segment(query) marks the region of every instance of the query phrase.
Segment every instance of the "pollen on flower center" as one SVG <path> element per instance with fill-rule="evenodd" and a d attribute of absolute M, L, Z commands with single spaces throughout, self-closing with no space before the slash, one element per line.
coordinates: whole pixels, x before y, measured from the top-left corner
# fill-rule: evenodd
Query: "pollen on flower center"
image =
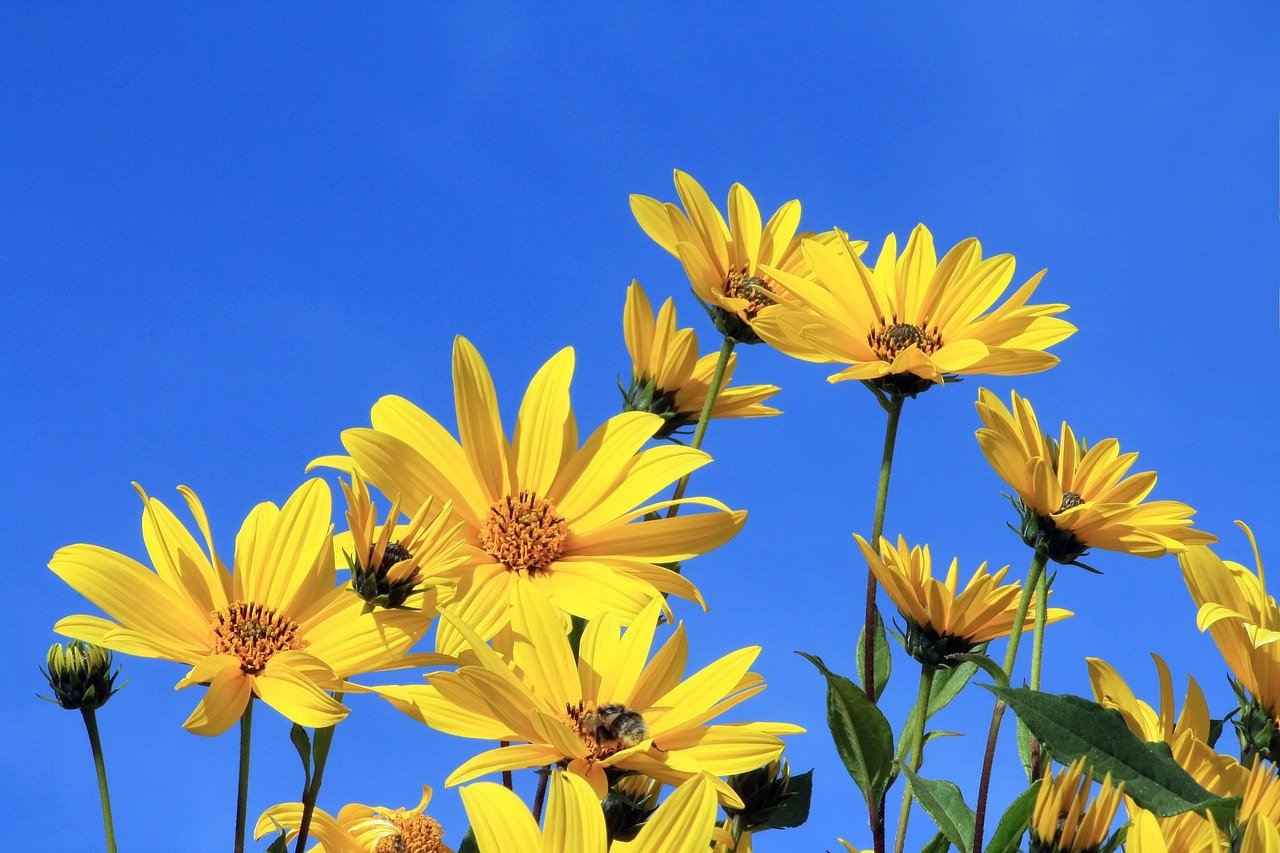
<path fill-rule="evenodd" d="M 299 627 L 297 623 L 260 604 L 235 601 L 226 608 L 213 613 L 213 654 L 230 654 L 240 659 L 242 671 L 250 674 L 260 672 L 272 656 L 283 651 L 301 649 L 302 645 L 297 636 Z"/>
<path fill-rule="evenodd" d="M 725 293 L 726 297 L 746 299 L 750 304 L 743 312 L 752 318 L 763 308 L 773 304 L 773 300 L 768 295 L 773 292 L 769 283 L 764 279 L 758 276 L 741 273 L 732 273 L 728 278 L 725 285 Z"/>
<path fill-rule="evenodd" d="M 924 327 L 913 324 L 899 322 L 894 316 L 888 324 L 882 317 L 879 328 L 868 333 L 868 342 L 878 358 L 885 361 L 892 361 L 898 354 L 914 345 L 925 354 L 931 354 L 942 346 L 942 339 L 935 326 L 930 332 Z"/>
<path fill-rule="evenodd" d="M 399 809 L 393 812 L 386 812 L 381 815 L 397 829 L 397 834 L 381 837 L 374 849 L 374 853 L 440 853 L 446 849 L 443 844 L 443 829 L 436 820 L 424 814 Z"/>
<path fill-rule="evenodd" d="M 522 490 L 515 496 L 506 496 L 492 505 L 480 531 L 480 544 L 487 553 L 513 571 L 535 573 L 543 570 L 563 554 L 563 544 L 568 535 L 568 525 L 564 518 L 557 514 L 551 504 L 527 490 Z"/>
<path fill-rule="evenodd" d="M 1062 492 L 1062 503 L 1057 512 L 1060 513 L 1082 504 L 1084 500 L 1079 494 L 1069 491 Z"/>

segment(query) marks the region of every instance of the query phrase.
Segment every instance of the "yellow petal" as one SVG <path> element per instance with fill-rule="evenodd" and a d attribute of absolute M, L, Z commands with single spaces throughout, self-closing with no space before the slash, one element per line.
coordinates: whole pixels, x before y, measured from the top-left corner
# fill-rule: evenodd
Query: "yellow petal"
<path fill-rule="evenodd" d="M 567 346 L 545 363 L 530 383 L 519 411 L 513 446 L 515 455 L 516 481 L 519 489 L 527 489 L 539 495 L 547 494 L 559 470 L 564 443 L 565 425 L 571 414 L 569 388 L 574 368 L 574 350 Z"/>
<path fill-rule="evenodd" d="M 647 822 L 633 841 L 615 843 L 611 849 L 620 853 L 700 853 L 706 850 L 714 827 L 717 809 L 716 788 L 714 781 L 706 774 L 700 774 L 679 785 Z"/>
<path fill-rule="evenodd" d="M 451 787 L 493 772 L 524 769 L 554 763 L 563 757 L 556 749 L 542 745 L 532 744 L 521 744 L 488 750 L 463 763 L 446 779 L 445 785 Z"/>
<path fill-rule="evenodd" d="M 545 823 L 544 850 L 554 853 L 604 853 L 608 847 L 606 828 L 599 800 L 589 784 L 581 776 L 556 770 L 551 777 L 549 798 Z"/>
<path fill-rule="evenodd" d="M 266 703 L 294 722 L 305 727 L 320 728 L 335 725 L 347 716 L 348 708 L 335 700 L 297 667 L 283 661 L 281 654 L 271 658 L 262 672 L 253 677 L 254 692 Z"/>
<path fill-rule="evenodd" d="M 500 419 L 496 392 L 488 369 L 476 348 L 465 338 L 458 336 L 455 340 L 453 359 L 453 376 L 459 433 L 475 477 L 482 484 L 489 504 L 512 492 L 507 463 L 507 444 Z"/>
<path fill-rule="evenodd" d="M 230 728 L 242 715 L 252 695 L 251 679 L 237 667 L 224 667 L 212 680 L 206 693 L 183 725 L 190 732 L 204 736 L 216 736 Z"/>
<path fill-rule="evenodd" d="M 535 584 L 523 579 L 516 584 L 512 620 L 514 639 L 513 655 L 515 663 L 531 684 L 533 691 L 558 707 L 577 704 L 583 699 L 573 651 L 566 636 L 560 619 L 551 603 Z"/>
<path fill-rule="evenodd" d="M 533 817 L 518 796 L 500 785 L 492 783 L 478 783 L 461 788 L 460 795 L 481 853 L 536 853 L 543 849 L 541 834 Z"/>

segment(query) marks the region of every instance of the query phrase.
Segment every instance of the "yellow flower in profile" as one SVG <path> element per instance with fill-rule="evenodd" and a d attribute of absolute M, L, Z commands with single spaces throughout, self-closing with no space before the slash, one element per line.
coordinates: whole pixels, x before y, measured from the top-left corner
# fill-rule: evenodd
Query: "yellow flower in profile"
<path fill-rule="evenodd" d="M 558 613 L 535 584 L 517 587 L 512 619 L 512 649 L 510 661 L 497 653 L 466 625 L 456 621 L 478 663 L 450 672 L 428 673 L 430 685 L 373 687 L 396 707 L 431 727 L 462 737 L 511 743 L 482 753 L 460 765 L 446 780 L 446 785 L 462 784 L 489 773 L 558 764 L 586 779 L 601 800 L 610 788 L 606 771 L 631 771 L 668 784 L 679 784 L 702 770 L 719 777 L 751 770 L 779 757 L 784 745 L 777 735 L 803 733 L 800 727 L 784 723 L 709 724 L 712 719 L 765 688 L 764 679 L 748 670 L 761 648 L 749 647 L 730 653 L 681 681 L 688 648 L 682 623 L 646 665 L 662 603 L 650 603 L 620 638 L 618 620 L 608 613 L 590 621 L 582 635 L 576 659 Z M 721 802 L 742 809 L 744 803 L 728 784 L 715 780 Z"/>
<path fill-rule="evenodd" d="M 852 249 L 840 242 L 802 241 L 801 254 L 813 273 L 813 280 L 767 264 L 762 269 L 783 286 L 775 307 L 763 309 L 753 325 L 761 338 L 783 352 L 808 361 L 850 365 L 828 378 L 831 382 L 857 380 L 875 383 L 898 394 L 913 396 L 951 376 L 963 374 L 1011 375 L 1041 372 L 1059 361 L 1044 350 L 1070 336 L 1076 327 L 1055 316 L 1068 308 L 1062 304 L 1026 305 L 1045 273 L 1037 273 L 1002 304 L 992 309 L 1012 280 L 1016 263 L 1010 254 L 983 259 L 980 243 L 972 237 L 958 244 L 938 261 L 929 229 L 918 224 L 899 258 L 895 235 L 889 235 L 873 268 L 869 268 Z"/>
<path fill-rule="evenodd" d="M 633 840 L 609 842 L 604 817 L 594 792 L 584 780 L 568 772 L 552 771 L 547 812 L 542 829 L 517 794 L 495 783 L 477 783 L 461 788 L 462 800 L 474 831 L 479 853 L 652 853 L 703 853 L 708 850 L 717 813 L 714 780 L 705 774 L 695 775 L 680 785 L 648 819 Z"/>
<path fill-rule="evenodd" d="M 729 189 L 728 224 L 700 184 L 685 172 L 674 171 L 676 191 L 684 208 L 641 195 L 631 195 L 632 214 L 648 236 L 680 260 L 698 298 L 709 307 L 718 330 L 742 343 L 759 342 L 750 326 L 761 309 L 771 304 L 784 291 L 776 276 L 765 271 L 765 267 L 784 271 L 802 279 L 810 272 L 798 248 L 802 238 L 812 238 L 820 242 L 835 239 L 836 231 L 817 235 L 797 233 L 802 208 L 798 200 L 787 201 L 762 227 L 761 214 L 752 195 L 738 182 Z M 842 242 L 853 251 L 861 251 L 867 244 Z"/>
<path fill-rule="evenodd" d="M 908 621 L 907 649 L 917 660 L 930 665 L 944 665 L 947 655 L 967 652 L 980 643 L 1009 636 L 1015 631 L 1014 621 L 1021 592 L 1021 584 L 999 585 L 1008 570 L 1007 565 L 991 575 L 986 563 L 982 563 L 969 579 L 963 591 L 958 590 L 958 559 L 952 560 L 944 582 L 933 578 L 929 545 L 909 547 L 904 537 L 899 536 L 896 546 L 882 536 L 878 555 L 866 540 L 855 533 L 855 538 L 873 574 Z M 1072 615 L 1071 611 L 1048 607 L 1046 621 L 1052 623 Z M 1034 609 L 1030 606 L 1020 632 L 1034 627 Z"/>
<path fill-rule="evenodd" d="M 644 412 L 628 412 L 608 419 L 579 448 L 577 427 L 568 396 L 575 358 L 571 347 L 558 352 L 536 373 L 522 402 L 512 442 L 505 437 L 492 378 L 481 356 L 465 338 L 454 340 L 453 373 L 460 443 L 423 410 L 399 396 L 382 397 L 371 410 L 372 429 L 345 429 L 341 439 L 350 456 L 326 456 L 312 462 L 358 472 L 388 496 L 398 496 L 403 506 L 419 506 L 432 496 L 450 501 L 474 560 L 443 575 L 441 580 L 457 587 L 450 606 L 458 617 L 488 639 L 508 624 L 510 603 L 520 585 L 536 584 L 561 610 L 588 619 L 608 610 L 626 623 L 665 592 L 702 603 L 696 587 L 685 577 L 659 564 L 690 559 L 724 543 L 739 531 L 747 516 L 705 497 L 636 506 L 673 482 L 711 461 L 705 452 L 677 445 L 640 449 L 663 425 L 662 417 Z M 442 624 L 436 647 L 449 654 L 464 646 L 456 631 Z M 707 507 L 711 511 L 648 519 L 645 514 L 673 505 Z"/>
<path fill-rule="evenodd" d="M 1124 841 L 1126 853 L 1226 853 L 1230 848 L 1227 838 L 1216 826 L 1212 818 L 1201 814 L 1187 812 L 1167 818 L 1158 818 L 1151 812 L 1138 807 L 1126 796 L 1126 804 L 1131 818 Z"/>
<path fill-rule="evenodd" d="M 407 609 L 364 611 L 364 601 L 336 583 L 331 534 L 332 499 L 327 484 L 314 478 L 300 486 L 282 507 L 266 501 L 253 508 L 237 535 L 233 574 L 214 551 L 207 515 L 193 491 L 180 486 L 208 552 L 164 504 L 144 494 L 143 537 L 155 572 L 121 553 L 82 543 L 58 549 L 49 564 L 51 570 L 112 618 L 82 615 L 63 618 L 54 627 L 59 633 L 126 654 L 172 660 L 192 667 L 177 687 L 208 684 L 208 691 L 183 726 L 196 734 L 217 735 L 235 723 L 254 694 L 294 722 L 307 727 L 329 727 L 346 717 L 347 709 L 326 692 L 345 689 L 343 680 L 358 673 L 397 668 L 415 663 L 404 654 L 427 631 L 435 612 L 435 592 L 421 589 L 406 598 Z"/>
<path fill-rule="evenodd" d="M 1177 501 L 1145 501 L 1156 484 L 1157 474 L 1151 471 L 1125 476 L 1138 457 L 1135 452 L 1121 454 L 1118 442 L 1111 437 L 1087 448 L 1064 421 L 1057 441 L 1044 436 L 1030 403 L 1014 391 L 1012 412 L 988 389 L 981 389 L 977 408 L 984 426 L 975 433 L 982 451 L 995 471 L 1017 492 L 1024 541 L 1057 562 L 1078 565 L 1078 559 L 1092 547 L 1146 557 L 1158 557 L 1168 553 L 1181 553 L 1191 546 L 1216 541 L 1216 536 L 1191 528 L 1194 509 Z"/>
<path fill-rule="evenodd" d="M 1081 853 L 1098 850 L 1106 839 L 1120 802 L 1124 785 L 1112 786 L 1110 773 L 1102 780 L 1097 798 L 1089 805 L 1088 798 L 1093 779 L 1091 769 L 1086 775 L 1084 758 L 1080 758 L 1055 776 L 1047 769 L 1038 792 L 1031 820 L 1032 850 L 1059 853 Z"/>
<path fill-rule="evenodd" d="M 395 808 L 350 804 L 342 808 L 336 818 L 321 809 L 314 808 L 308 835 L 319 843 L 310 849 L 312 853 L 429 853 L 454 853 L 444 842 L 444 833 L 439 823 L 424 812 L 432 797 L 431 788 L 424 785 L 422 798 L 414 809 Z M 302 821 L 303 803 L 285 803 L 270 808 L 261 815 L 255 828 L 255 840 L 278 831 L 277 824 L 286 831 L 286 837 L 291 840 L 297 836 Z"/>
<path fill-rule="evenodd" d="M 1150 742 L 1165 742 L 1172 747 L 1185 732 L 1203 741 L 1208 741 L 1210 733 L 1210 714 L 1205 696 L 1194 679 L 1188 678 L 1188 686 L 1182 709 L 1175 722 L 1172 679 L 1167 664 L 1159 655 L 1151 654 L 1157 667 L 1160 689 L 1160 709 L 1158 713 L 1147 703 L 1139 700 L 1116 670 L 1104 660 L 1093 657 L 1085 657 L 1095 701 L 1104 707 L 1119 711 L 1132 734 Z"/>
<path fill-rule="evenodd" d="M 678 329 L 674 301 L 668 297 L 655 317 L 648 299 L 640 283 L 634 280 L 628 289 L 624 318 L 624 336 L 633 367 L 631 385 L 625 394 L 624 405 L 628 411 L 648 411 L 663 417 L 665 422 L 655 437 L 668 439 L 679 430 L 697 424 L 717 361 L 717 355 L 711 354 L 698 358 L 698 340 L 693 328 Z M 781 414 L 778 410 L 760 404 L 780 391 L 775 385 L 729 386 L 736 364 L 736 355 L 731 353 L 720 389 L 711 412 L 711 418 L 750 418 Z"/>
<path fill-rule="evenodd" d="M 352 589 L 367 602 L 385 607 L 402 607 L 420 584 L 428 584 L 437 578 L 448 579 L 454 572 L 468 563 L 470 556 L 460 535 L 461 523 L 454 520 L 451 506 L 447 501 L 438 512 L 432 512 L 432 502 L 429 498 L 415 512 L 407 525 L 400 524 L 400 502 L 395 499 L 382 526 L 377 523 L 377 512 L 364 479 L 355 473 L 350 484 L 341 483 L 348 505 L 346 514 L 349 530 L 334 537 L 334 549 L 349 565 Z"/>

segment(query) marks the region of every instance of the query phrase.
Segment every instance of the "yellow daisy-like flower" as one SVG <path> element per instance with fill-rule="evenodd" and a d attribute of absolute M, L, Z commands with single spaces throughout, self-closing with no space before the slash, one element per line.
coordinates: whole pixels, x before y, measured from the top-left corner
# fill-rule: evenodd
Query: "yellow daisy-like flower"
<path fill-rule="evenodd" d="M 681 261 L 696 296 L 709 307 L 718 330 L 744 344 L 760 341 L 750 326 L 759 312 L 784 292 L 777 277 L 764 268 L 781 270 L 801 279 L 810 272 L 798 248 L 802 238 L 812 238 L 820 242 L 835 239 L 836 231 L 815 235 L 797 232 L 802 208 L 798 200 L 787 201 L 762 227 L 761 214 L 751 194 L 738 182 L 730 188 L 728 204 L 729 222 L 725 220 L 700 184 L 686 173 L 675 170 L 675 187 L 684 209 L 643 195 L 631 195 L 632 214 L 648 236 Z M 841 243 L 861 252 L 866 243 Z"/>
<path fill-rule="evenodd" d="M 1183 552 L 1190 546 L 1215 542 L 1217 537 L 1191 528 L 1194 509 L 1177 501 L 1145 501 L 1157 482 L 1155 471 L 1125 476 L 1138 457 L 1135 452 L 1121 454 L 1118 442 L 1110 437 L 1090 447 L 1084 446 L 1064 421 L 1057 442 L 1042 432 L 1030 403 L 1014 391 L 1012 412 L 988 389 L 981 389 L 977 408 L 984 426 L 975 433 L 985 457 L 998 474 L 1017 492 L 1022 516 L 1021 536 L 1031 548 L 1044 548 L 1051 560 L 1074 565 L 1091 547 L 1147 557 Z"/>
<path fill-rule="evenodd" d="M 1047 769 L 1037 796 L 1031 820 L 1032 851 L 1060 853 L 1081 853 L 1098 850 L 1105 840 L 1120 803 L 1124 785 L 1112 786 L 1110 773 L 1102 780 L 1097 798 L 1089 805 L 1088 798 L 1093 779 L 1091 769 L 1086 775 L 1084 758 L 1080 758 L 1055 776 Z"/>
<path fill-rule="evenodd" d="M 358 471 L 385 494 L 398 496 L 404 506 L 418 506 L 432 496 L 450 501 L 475 561 L 442 575 L 457 588 L 450 605 L 458 617 L 488 639 L 509 622 L 510 603 L 519 587 L 534 583 L 563 611 L 589 619 L 606 610 L 627 622 L 665 592 L 702 603 L 696 587 L 681 575 L 658 564 L 690 559 L 724 543 L 739 531 L 747 515 L 704 497 L 636 506 L 668 485 L 710 461 L 708 454 L 678 444 L 640 450 L 663 425 L 662 417 L 644 412 L 623 413 L 604 422 L 581 447 L 568 393 L 575 359 L 571 347 L 558 352 L 535 375 L 521 405 L 513 441 L 505 438 L 493 382 L 483 359 L 466 339 L 455 340 L 453 370 L 460 443 L 422 409 L 397 396 L 382 397 L 371 410 L 372 429 L 347 429 L 341 439 L 351 457 L 324 457 L 313 462 Z M 712 511 L 644 520 L 646 514 L 673 505 L 707 507 Z M 463 645 L 455 630 L 442 624 L 437 646 L 450 654 Z"/>
<path fill-rule="evenodd" d="M 851 247 L 840 242 L 803 241 L 800 253 L 813 273 L 812 280 L 766 264 L 762 271 L 782 284 L 779 306 L 763 309 L 753 325 L 761 338 L 785 353 L 809 361 L 850 365 L 828 379 L 832 382 L 852 380 L 870 381 L 896 393 L 913 396 L 955 374 L 1011 375 L 1041 372 L 1059 361 L 1044 350 L 1070 336 L 1076 327 L 1055 316 L 1068 308 L 1062 304 L 1026 305 L 1045 273 L 1037 273 L 1000 306 L 992 308 L 1011 282 L 1016 264 L 1011 254 L 983 259 L 980 243 L 973 237 L 959 243 L 938 262 L 929 230 L 918 224 L 899 258 L 895 235 L 889 235 L 873 268 L 868 268 Z"/>
<path fill-rule="evenodd" d="M 698 340 L 693 328 L 678 329 L 674 301 L 668 297 L 655 317 L 648 299 L 639 282 L 633 281 L 628 289 L 624 318 L 624 336 L 633 367 L 631 385 L 624 395 L 624 405 L 627 411 L 648 411 L 663 417 L 665 422 L 655 437 L 668 438 L 679 430 L 697 424 L 718 358 L 714 353 L 698 358 Z M 781 390 L 773 385 L 729 386 L 736 364 L 736 355 L 730 354 L 721 387 L 711 412 L 711 418 L 742 418 L 780 415 L 778 410 L 760 404 Z"/>
<path fill-rule="evenodd" d="M 341 809 L 336 818 L 321 809 L 314 808 L 308 834 L 319 843 L 310 849 L 311 853 L 454 853 L 444 842 L 444 832 L 439 823 L 424 812 L 432 797 L 432 789 L 424 784 L 422 798 L 414 809 L 349 804 Z M 277 824 L 285 829 L 287 839 L 291 840 L 298 835 L 303 815 L 303 803 L 285 803 L 270 808 L 261 815 L 255 828 L 255 840 L 278 831 Z"/>
<path fill-rule="evenodd" d="M 1211 817 L 1188 812 L 1169 818 L 1158 818 L 1151 812 L 1137 807 L 1130 798 L 1125 798 L 1130 817 L 1130 823 L 1125 836 L 1125 853 L 1226 853 L 1230 848 L 1228 840 L 1217 828 Z"/>
<path fill-rule="evenodd" d="M 343 720 L 348 710 L 325 691 L 345 689 L 343 679 L 361 673 L 416 664 L 404 654 L 426 632 L 434 615 L 435 597 L 431 590 L 416 591 L 406 599 L 407 609 L 364 611 L 364 602 L 344 587 L 336 587 L 331 531 L 332 502 L 327 484 L 316 478 L 303 484 L 281 508 L 267 501 L 254 506 L 236 538 L 233 574 L 216 555 L 205 510 L 192 490 L 180 487 L 209 552 L 202 550 L 196 539 L 163 503 L 144 494 L 143 536 L 155 572 L 121 553 L 80 543 L 57 550 L 49 565 L 53 572 L 112 617 L 81 615 L 64 618 L 54 626 L 57 632 L 127 654 L 172 660 L 192 666 L 177 688 L 208 683 L 208 691 L 183 726 L 200 735 L 217 735 L 237 721 L 254 694 L 298 725 L 323 728 Z"/>
<path fill-rule="evenodd" d="M 555 770 L 551 775 L 548 809 L 542 830 L 517 794 L 495 783 L 477 783 L 461 788 L 462 801 L 472 824 L 480 853 L 651 853 L 701 853 L 708 850 L 717 812 L 713 779 L 702 773 L 681 784 L 645 823 L 634 840 L 609 843 L 603 813 L 593 790 L 581 777 Z"/>
<path fill-rule="evenodd" d="M 688 650 L 682 624 L 646 665 L 662 604 L 650 603 L 620 638 L 618 620 L 608 613 L 590 621 L 582 636 L 577 661 L 557 611 L 535 585 L 518 586 L 513 609 L 511 661 L 501 656 L 465 625 L 454 619 L 479 663 L 450 672 L 428 673 L 429 685 L 374 688 L 398 708 L 434 728 L 463 737 L 513 743 L 481 753 L 457 768 L 445 782 L 458 785 L 489 773 L 558 764 L 585 778 L 601 800 L 609 789 L 608 771 L 631 771 L 668 784 L 677 784 L 704 770 L 718 777 L 754 769 L 780 756 L 784 746 L 778 735 L 804 732 L 800 727 L 783 723 L 708 724 L 710 720 L 764 689 L 764 679 L 748 670 L 761 649 L 752 646 L 729 654 L 681 681 Z M 725 782 L 715 782 L 722 803 L 741 809 L 742 800 Z"/>
<path fill-rule="evenodd" d="M 908 622 L 907 651 L 920 662 L 935 666 L 944 665 L 948 655 L 967 652 L 979 644 L 1034 627 L 1034 607 L 1029 607 L 1025 622 L 1020 628 L 1014 625 L 1022 585 L 1015 583 L 1001 586 L 1000 582 L 1008 571 L 1007 566 L 992 574 L 988 572 L 986 563 L 981 564 L 970 578 L 963 591 L 958 590 L 958 559 L 952 560 L 944 582 L 933 578 L 929 545 L 909 547 L 904 537 L 899 536 L 896 547 L 886 538 L 881 538 L 880 553 L 876 554 L 866 540 L 855 533 L 855 538 L 872 572 Z M 1052 623 L 1072 615 L 1071 611 L 1048 607 L 1046 621 Z"/>
<path fill-rule="evenodd" d="M 1165 742 L 1172 747 L 1185 732 L 1204 742 L 1209 739 L 1211 721 L 1208 706 L 1203 693 L 1194 679 L 1188 678 L 1188 686 L 1181 713 L 1175 718 L 1172 680 L 1168 666 L 1159 655 L 1152 654 L 1158 673 L 1160 688 L 1160 708 L 1159 713 L 1148 704 L 1138 699 L 1117 671 L 1101 658 L 1086 657 L 1094 699 L 1103 707 L 1115 709 L 1121 714 L 1131 732 L 1149 742 Z"/>
<path fill-rule="evenodd" d="M 341 483 L 348 505 L 346 515 L 350 530 L 334 537 L 334 548 L 347 563 L 351 573 L 351 588 L 368 603 L 386 607 L 401 607 L 418 586 L 438 578 L 446 579 L 469 562 L 470 556 L 460 535 L 461 523 L 454 520 L 451 505 L 447 503 L 437 512 L 432 513 L 432 502 L 429 498 L 415 512 L 407 525 L 399 524 L 401 510 L 399 500 L 394 501 L 384 524 L 378 525 L 376 508 L 363 478 L 355 474 L 350 485 Z"/>

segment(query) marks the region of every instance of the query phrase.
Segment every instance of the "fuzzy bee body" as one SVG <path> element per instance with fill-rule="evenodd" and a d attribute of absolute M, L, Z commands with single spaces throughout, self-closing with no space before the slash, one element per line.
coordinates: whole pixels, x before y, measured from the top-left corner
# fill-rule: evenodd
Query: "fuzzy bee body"
<path fill-rule="evenodd" d="M 583 715 L 580 722 L 583 733 L 591 737 L 601 749 L 609 749 L 614 751 L 635 746 L 649 737 L 649 728 L 647 722 L 639 711 L 627 708 L 623 703 L 606 703 Z"/>

